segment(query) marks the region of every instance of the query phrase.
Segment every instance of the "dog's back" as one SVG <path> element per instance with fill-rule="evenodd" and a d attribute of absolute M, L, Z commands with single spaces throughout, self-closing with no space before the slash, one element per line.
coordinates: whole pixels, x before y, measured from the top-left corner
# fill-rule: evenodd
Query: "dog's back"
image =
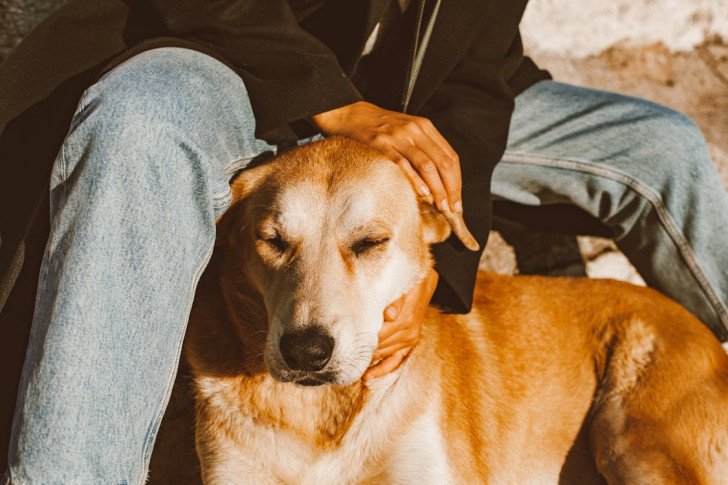
<path fill-rule="evenodd" d="M 479 278 L 472 314 L 451 318 L 484 335 L 474 353 L 484 357 L 483 377 L 473 385 L 487 395 L 478 401 L 487 422 L 482 435 L 499 456 L 512 459 L 492 483 L 527 483 L 543 479 L 543 483 L 591 483 L 579 477 L 591 474 L 594 466 L 612 483 L 725 483 L 728 479 L 728 417 L 725 412 L 728 401 L 728 357 L 712 334 L 692 315 L 677 304 L 654 291 L 614 281 L 564 278 L 514 277 L 487 274 Z M 487 433 L 495 422 L 504 432 Z M 477 380 L 470 374 L 471 384 Z"/>

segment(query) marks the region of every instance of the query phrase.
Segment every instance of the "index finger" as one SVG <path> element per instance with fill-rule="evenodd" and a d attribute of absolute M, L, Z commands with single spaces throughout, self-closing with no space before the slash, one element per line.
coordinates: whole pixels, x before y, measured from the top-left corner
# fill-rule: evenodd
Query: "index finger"
<path fill-rule="evenodd" d="M 448 197 L 449 206 L 452 211 L 459 212 L 462 206 L 461 200 L 462 180 L 460 164 L 458 155 L 452 147 L 436 128 L 429 119 L 422 118 L 421 124 L 421 128 L 427 136 L 431 146 L 424 146 L 423 148 L 436 166 L 446 193 Z"/>
<path fill-rule="evenodd" d="M 401 364 L 408 353 L 409 350 L 403 349 L 387 357 L 375 365 L 366 370 L 362 378 L 367 383 L 369 380 L 381 377 L 395 370 Z"/>

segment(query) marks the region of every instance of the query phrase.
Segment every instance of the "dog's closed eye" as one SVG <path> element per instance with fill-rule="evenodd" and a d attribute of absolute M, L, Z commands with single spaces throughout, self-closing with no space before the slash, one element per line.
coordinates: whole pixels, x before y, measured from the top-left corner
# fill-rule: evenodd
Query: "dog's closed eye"
<path fill-rule="evenodd" d="M 362 256 L 376 248 L 383 248 L 390 239 L 388 236 L 368 236 L 358 240 L 352 245 L 352 251 L 357 257 Z"/>
<path fill-rule="evenodd" d="M 257 236 L 256 246 L 259 254 L 263 259 L 271 264 L 280 264 L 284 261 L 288 260 L 291 256 L 291 246 L 287 240 L 277 231 L 260 231 Z"/>
<path fill-rule="evenodd" d="M 259 235 L 258 239 L 271 247 L 271 248 L 280 253 L 284 253 L 288 248 L 288 244 L 282 237 L 279 233 L 273 233 L 271 234 Z"/>

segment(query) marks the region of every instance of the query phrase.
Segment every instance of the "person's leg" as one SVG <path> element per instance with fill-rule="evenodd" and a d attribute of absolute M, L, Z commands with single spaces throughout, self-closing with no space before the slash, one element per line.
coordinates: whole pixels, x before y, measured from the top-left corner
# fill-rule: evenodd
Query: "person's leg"
<path fill-rule="evenodd" d="M 728 337 L 728 198 L 699 129 L 689 118 L 668 108 L 640 99 L 548 81 L 533 86 L 517 97 L 507 151 L 494 173 L 492 187 L 494 198 L 531 206 L 572 204 L 588 212 L 609 228 L 617 244 L 639 271 L 646 282 L 679 302 L 694 313 L 723 341 Z"/>
<path fill-rule="evenodd" d="M 229 177 L 254 157 L 273 148 L 254 137 L 254 119 L 243 82 L 233 71 L 210 57 L 190 50 L 167 48 L 146 52 L 115 68 L 84 94 L 68 135 L 54 166 L 51 184 L 51 231 L 41 272 L 35 314 L 15 415 L 7 476 L 12 484 L 143 484 L 155 436 L 173 384 L 192 299 L 198 279 L 211 254 L 215 236 L 215 221 L 230 203 Z"/>

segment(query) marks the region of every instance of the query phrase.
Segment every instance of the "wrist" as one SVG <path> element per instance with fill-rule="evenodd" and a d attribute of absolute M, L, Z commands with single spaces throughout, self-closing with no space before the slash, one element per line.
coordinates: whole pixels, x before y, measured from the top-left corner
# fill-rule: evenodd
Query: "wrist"
<path fill-rule="evenodd" d="M 336 127 L 340 125 L 343 117 L 343 112 L 347 106 L 337 108 L 311 116 L 310 121 L 321 133 L 328 135 L 336 134 Z"/>
<path fill-rule="evenodd" d="M 359 105 L 368 104 L 364 101 L 358 101 L 353 103 L 319 113 L 310 117 L 311 124 L 319 130 L 322 134 L 331 135 L 342 134 L 346 126 L 350 124 L 350 114 L 352 109 L 356 109 Z"/>

